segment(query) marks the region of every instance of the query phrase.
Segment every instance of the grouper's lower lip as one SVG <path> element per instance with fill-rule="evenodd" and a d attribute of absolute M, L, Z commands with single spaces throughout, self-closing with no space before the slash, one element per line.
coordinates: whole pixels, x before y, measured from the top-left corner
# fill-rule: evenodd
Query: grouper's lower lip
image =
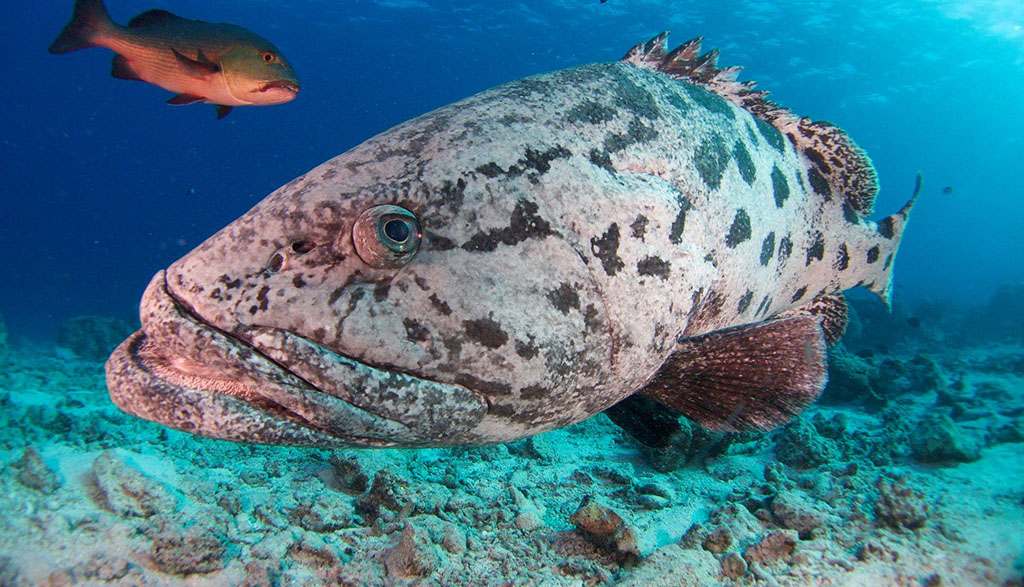
<path fill-rule="evenodd" d="M 320 446 L 384 446 L 437 444 L 429 431 L 417 430 L 387 416 L 388 406 L 372 410 L 364 409 L 366 390 L 357 387 L 397 376 L 333 354 L 330 358 L 340 365 L 330 369 L 327 351 L 288 332 L 267 328 L 248 328 L 243 340 L 207 324 L 169 292 L 162 271 L 151 280 L 142 300 L 143 328 L 119 346 L 107 362 L 107 382 L 112 400 L 125 412 L 191 433 L 241 442 Z M 315 383 L 296 373 L 291 364 L 298 365 Z M 405 376 L 412 385 L 417 383 L 414 377 Z"/>

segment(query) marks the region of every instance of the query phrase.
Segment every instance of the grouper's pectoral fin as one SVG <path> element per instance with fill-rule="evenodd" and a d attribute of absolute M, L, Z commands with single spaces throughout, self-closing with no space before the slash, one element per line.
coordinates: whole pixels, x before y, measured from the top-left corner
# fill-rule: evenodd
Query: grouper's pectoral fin
<path fill-rule="evenodd" d="M 652 382 L 640 392 L 676 410 L 708 429 L 734 431 L 750 429 L 768 430 L 787 422 L 819 396 L 827 380 L 826 344 L 819 316 L 797 315 L 760 323 L 729 328 L 681 340 L 679 348 L 670 356 Z"/>
<path fill-rule="evenodd" d="M 212 62 L 203 54 L 202 49 L 198 50 L 196 59 L 191 59 L 173 48 L 172 51 L 179 65 L 186 74 L 197 79 L 205 79 L 210 75 L 220 72 L 220 67 Z"/>

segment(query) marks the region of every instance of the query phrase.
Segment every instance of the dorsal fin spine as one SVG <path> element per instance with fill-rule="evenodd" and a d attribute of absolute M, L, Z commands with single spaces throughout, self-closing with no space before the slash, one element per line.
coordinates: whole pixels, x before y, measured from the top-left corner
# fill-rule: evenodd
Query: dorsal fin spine
<path fill-rule="evenodd" d="M 697 37 L 667 52 L 667 31 L 644 43 L 636 44 L 621 60 L 640 67 L 660 71 L 674 78 L 697 84 L 746 110 L 788 137 L 809 168 L 814 168 L 824 181 L 818 183 L 816 191 L 827 200 L 834 195 L 842 197 L 862 218 L 871 214 L 877 190 L 877 176 L 869 158 L 842 130 L 829 123 L 796 116 L 790 111 L 767 99 L 769 92 L 755 89 L 757 82 L 736 80 L 741 67 L 718 68 L 719 49 L 700 54 L 702 38 Z"/>

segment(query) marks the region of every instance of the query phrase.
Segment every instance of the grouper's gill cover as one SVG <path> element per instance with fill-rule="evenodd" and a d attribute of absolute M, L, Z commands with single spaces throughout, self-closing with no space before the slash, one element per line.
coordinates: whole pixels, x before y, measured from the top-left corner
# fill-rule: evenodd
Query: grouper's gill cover
<path fill-rule="evenodd" d="M 511 82 L 402 124 L 325 163 L 285 186 L 154 278 L 142 299 L 142 328 L 118 348 L 107 363 L 108 386 L 115 403 L 128 412 L 189 432 L 238 441 L 308 445 L 419 446 L 510 441 L 584 419 L 638 392 L 715 429 L 768 428 L 784 422 L 816 398 L 825 383 L 825 342 L 833 343 L 846 323 L 842 289 L 863 285 L 888 299 L 892 263 L 910 206 L 878 223 L 866 220 L 877 188 L 868 158 L 836 127 L 794 117 L 715 64 L 715 53 L 700 55 L 698 39 L 668 53 L 663 35 L 630 51 L 622 62 L 584 66 Z"/>

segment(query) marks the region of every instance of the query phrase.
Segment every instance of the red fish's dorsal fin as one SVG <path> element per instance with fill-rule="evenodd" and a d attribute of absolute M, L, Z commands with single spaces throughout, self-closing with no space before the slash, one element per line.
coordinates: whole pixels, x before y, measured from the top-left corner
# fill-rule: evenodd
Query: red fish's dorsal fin
<path fill-rule="evenodd" d="M 128 24 L 129 28 L 143 28 L 162 25 L 183 20 L 182 18 L 177 16 L 170 12 L 158 9 L 154 9 L 141 13 L 130 20 Z"/>
<path fill-rule="evenodd" d="M 768 92 L 755 89 L 756 81 L 739 82 L 737 77 L 741 67 L 718 68 L 718 50 L 700 54 L 702 38 L 697 37 L 668 52 L 665 32 L 644 43 L 637 44 L 623 57 L 621 61 L 662 72 L 674 78 L 697 84 L 744 109 L 788 138 L 807 163 L 809 181 L 813 189 L 824 198 L 841 197 L 850 208 L 863 218 L 871 214 L 878 189 L 876 173 L 867 155 L 840 129 L 826 122 L 816 122 L 795 115 L 788 110 L 767 99 Z"/>

